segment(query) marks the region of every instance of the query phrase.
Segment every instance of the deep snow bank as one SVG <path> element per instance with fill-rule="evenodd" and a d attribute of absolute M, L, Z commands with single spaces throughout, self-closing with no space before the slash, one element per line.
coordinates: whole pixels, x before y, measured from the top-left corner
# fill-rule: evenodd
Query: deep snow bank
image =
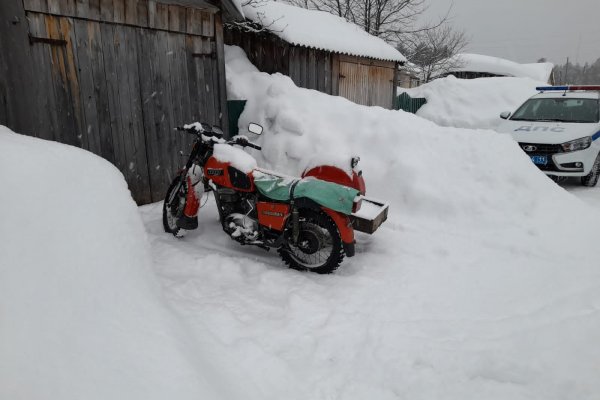
<path fill-rule="evenodd" d="M 286 76 L 257 73 L 238 48 L 227 48 L 227 67 L 229 96 L 249 100 L 239 127 L 253 121 L 263 124 L 262 154 L 252 151 L 263 166 L 296 175 L 304 168 L 329 159 L 348 169 L 349 156 L 359 153 L 367 184 L 367 194 L 391 201 L 389 221 L 373 236 L 358 235 L 357 257 L 346 261 L 335 275 L 326 277 L 305 275 L 283 270 L 275 257 L 239 248 L 227 238 L 209 235 L 218 226 L 209 208 L 201 213 L 201 230 L 188 238 L 187 251 L 176 273 L 170 273 L 168 240 L 154 235 L 160 270 L 166 274 L 172 300 L 203 329 L 212 330 L 228 344 L 223 351 L 247 370 L 247 377 L 263 386 L 264 398 L 291 398 L 532 399 L 599 398 L 600 349 L 595 345 L 600 334 L 600 259 L 595 241 L 600 215 L 547 179 L 509 138 L 491 131 L 445 128 L 408 113 L 358 106 L 344 99 L 296 88 Z M 287 387 L 302 388 L 302 392 L 285 393 Z M 148 211 L 148 221 L 160 216 Z"/>
<path fill-rule="evenodd" d="M 423 213 L 423 217 L 471 219 L 505 219 L 507 214 L 517 220 L 529 213 L 549 206 L 552 202 L 545 202 L 533 195 L 533 191 L 552 194 L 558 201 L 569 202 L 571 198 L 558 189 L 537 170 L 510 137 L 490 131 L 449 128 L 442 128 L 431 122 L 412 114 L 375 107 L 359 106 L 343 98 L 326 95 L 316 91 L 297 88 L 289 78 L 280 74 L 259 73 L 248 61 L 240 47 L 227 47 L 226 55 L 229 96 L 249 100 L 239 122 L 242 132 L 251 121 L 263 124 L 264 134 L 257 140 L 264 149 L 260 152 L 248 150 L 259 159 L 259 164 L 292 175 L 298 175 L 306 168 L 321 164 L 334 164 L 350 171 L 350 157 L 357 155 L 362 156 L 361 167 L 365 172 L 368 194 L 394 200 L 400 210 Z"/>
<path fill-rule="evenodd" d="M 423 97 L 427 99 L 427 103 L 417 111 L 417 115 L 432 121 L 442 126 L 472 128 L 492 128 L 500 124 L 499 114 L 504 111 L 513 111 L 527 99 L 537 93 L 535 86 L 546 86 L 546 83 L 528 78 L 507 77 L 497 78 L 457 79 L 453 75 L 433 81 L 412 89 L 398 88 L 399 92 L 405 91 L 412 97 Z"/>
<path fill-rule="evenodd" d="M 0 125 L 0 399 L 182 399 L 217 398 L 211 387 L 217 380 L 189 344 L 189 338 L 163 302 L 161 290 L 152 271 L 146 235 L 136 207 L 120 172 L 106 161 L 85 151 L 60 144 L 17 135 Z"/>

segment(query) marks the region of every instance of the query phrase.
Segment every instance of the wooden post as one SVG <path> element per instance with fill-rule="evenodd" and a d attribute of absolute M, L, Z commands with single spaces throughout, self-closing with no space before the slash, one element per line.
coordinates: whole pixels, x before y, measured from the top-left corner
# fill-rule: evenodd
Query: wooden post
<path fill-rule="evenodd" d="M 224 42 L 223 29 L 223 25 L 221 13 L 217 13 L 215 16 L 215 29 L 216 51 L 218 70 L 218 76 L 220 115 L 219 115 L 221 126 L 227 137 L 229 137 L 229 130 L 228 121 L 226 85 L 225 68 Z"/>

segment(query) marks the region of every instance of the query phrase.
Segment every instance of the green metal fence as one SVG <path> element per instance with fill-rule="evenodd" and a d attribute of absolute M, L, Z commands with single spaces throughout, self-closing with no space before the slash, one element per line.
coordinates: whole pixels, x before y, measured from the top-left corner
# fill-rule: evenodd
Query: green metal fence
<path fill-rule="evenodd" d="M 412 113 L 416 113 L 423 105 L 427 103 L 426 98 L 413 98 L 405 92 L 396 97 L 394 106 L 395 110 L 403 110 Z"/>
<path fill-rule="evenodd" d="M 228 112 L 229 130 L 230 138 L 238 134 L 239 134 L 238 123 L 240 117 L 244 109 L 246 104 L 246 100 L 228 100 L 227 102 Z"/>

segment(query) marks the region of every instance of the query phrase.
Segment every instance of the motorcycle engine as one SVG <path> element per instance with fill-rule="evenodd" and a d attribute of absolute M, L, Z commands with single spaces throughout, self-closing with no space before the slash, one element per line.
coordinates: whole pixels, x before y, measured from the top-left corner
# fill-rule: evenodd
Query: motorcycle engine
<path fill-rule="evenodd" d="M 219 200 L 218 202 L 223 220 L 223 226 L 225 230 L 234 239 L 240 241 L 254 241 L 258 239 L 259 233 L 255 207 L 256 201 L 254 195 L 240 193 L 232 189 L 226 188 L 219 188 L 216 193 Z"/>
<path fill-rule="evenodd" d="M 228 215 L 225 221 L 226 225 L 230 232 L 231 237 L 237 240 L 242 238 L 247 241 L 253 241 L 257 239 L 259 235 L 258 228 L 258 222 L 254 219 L 242 214 L 236 213 Z"/>

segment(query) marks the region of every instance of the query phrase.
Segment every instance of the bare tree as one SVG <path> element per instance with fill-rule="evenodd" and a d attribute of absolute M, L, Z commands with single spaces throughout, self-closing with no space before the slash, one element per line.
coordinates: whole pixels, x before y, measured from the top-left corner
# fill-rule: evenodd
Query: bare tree
<path fill-rule="evenodd" d="M 225 23 L 226 27 L 230 29 L 256 33 L 267 32 L 280 32 L 280 30 L 275 30 L 273 27 L 275 23 L 283 17 L 283 16 L 274 19 L 270 17 L 266 17 L 260 10 L 261 7 L 266 4 L 269 0 L 245 0 L 241 3 L 243 7 L 251 7 L 257 9 L 257 21 L 244 20 L 242 21 L 230 21 Z"/>
<path fill-rule="evenodd" d="M 411 63 L 415 64 L 422 80 L 427 81 L 437 74 L 443 73 L 456 66 L 459 61 L 454 56 L 468 44 L 464 32 L 453 29 L 449 24 L 452 7 L 451 4 L 446 13 L 436 21 L 423 25 L 418 25 L 418 20 L 427 9 L 427 0 L 288 0 L 288 2 L 301 7 L 329 12 L 356 24 L 372 35 L 377 36 L 398 47 Z"/>
<path fill-rule="evenodd" d="M 344 18 L 363 28 L 366 32 L 390 42 L 395 43 L 407 34 L 438 28 L 448 21 L 452 6 L 450 6 L 446 14 L 436 21 L 421 27 L 416 27 L 417 20 L 427 9 L 426 0 L 287 0 L 292 4 L 305 8 L 325 11 Z"/>
<path fill-rule="evenodd" d="M 450 26 L 446 24 L 439 27 L 409 34 L 403 35 L 403 40 L 399 43 L 398 48 L 416 68 L 415 69 L 423 82 L 428 82 L 433 78 L 448 72 L 463 65 L 458 55 L 467 45 L 467 40 L 464 32 L 455 30 Z"/>

